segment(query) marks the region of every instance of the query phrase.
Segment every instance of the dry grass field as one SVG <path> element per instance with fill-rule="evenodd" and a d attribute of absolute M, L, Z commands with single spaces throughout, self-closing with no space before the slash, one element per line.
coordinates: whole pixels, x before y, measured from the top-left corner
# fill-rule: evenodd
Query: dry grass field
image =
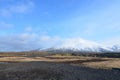
<path fill-rule="evenodd" d="M 76 56 L 51 56 L 37 57 L 23 57 L 15 56 L 5 57 L 6 56 L 0 58 L 0 62 L 28 62 L 41 61 L 50 62 L 63 63 L 72 65 L 77 66 L 84 66 L 94 68 L 109 68 L 107 69 L 116 68 L 120 68 L 120 58 L 106 58 L 94 57 L 90 57 Z"/>
<path fill-rule="evenodd" d="M 108 58 L 92 57 L 76 56 L 66 55 L 68 56 L 52 55 L 44 55 L 44 57 L 42 52 L 42 57 L 40 54 L 32 55 L 34 54 L 29 54 L 17 53 L 19 54 L 13 53 L 1 53 L 0 56 L 0 80 L 120 80 L 120 58 Z"/>

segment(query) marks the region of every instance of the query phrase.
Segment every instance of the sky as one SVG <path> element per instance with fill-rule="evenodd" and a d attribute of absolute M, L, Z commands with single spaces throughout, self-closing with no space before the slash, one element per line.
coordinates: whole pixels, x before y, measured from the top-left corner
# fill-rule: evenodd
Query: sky
<path fill-rule="evenodd" d="M 45 47 L 49 47 L 54 46 L 58 44 L 62 41 L 68 39 L 83 39 L 104 44 L 109 43 L 107 44 L 120 43 L 120 0 L 0 0 L 0 51 L 17 51 L 32 50 Z"/>

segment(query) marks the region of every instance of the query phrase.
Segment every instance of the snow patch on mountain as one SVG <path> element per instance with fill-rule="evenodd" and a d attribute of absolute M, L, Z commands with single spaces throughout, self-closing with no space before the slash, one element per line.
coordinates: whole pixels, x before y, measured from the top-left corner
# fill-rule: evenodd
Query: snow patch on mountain
<path fill-rule="evenodd" d="M 98 43 L 87 40 L 81 39 L 82 38 L 78 38 L 74 39 L 67 39 L 63 40 L 61 44 L 47 49 L 43 49 L 45 50 L 52 51 L 69 51 L 67 50 L 72 51 L 83 51 L 96 52 L 101 52 L 112 51 L 112 49 L 106 46 L 99 44 Z"/>

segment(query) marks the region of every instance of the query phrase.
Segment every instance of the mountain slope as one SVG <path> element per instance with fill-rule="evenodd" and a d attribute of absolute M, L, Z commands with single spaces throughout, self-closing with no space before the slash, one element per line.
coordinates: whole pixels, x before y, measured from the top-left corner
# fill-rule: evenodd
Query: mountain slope
<path fill-rule="evenodd" d="M 75 51 L 80 52 L 106 52 L 113 51 L 111 48 L 103 46 L 103 45 L 90 41 L 82 39 L 78 39 L 80 38 L 76 39 L 67 39 L 63 41 L 62 42 L 61 44 L 50 48 L 44 49 L 40 49 L 44 51 L 59 52 L 77 52 Z"/>

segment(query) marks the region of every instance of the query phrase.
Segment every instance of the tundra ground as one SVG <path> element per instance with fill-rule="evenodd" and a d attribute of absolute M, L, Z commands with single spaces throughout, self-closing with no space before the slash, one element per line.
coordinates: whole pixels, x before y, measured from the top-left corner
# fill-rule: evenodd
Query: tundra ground
<path fill-rule="evenodd" d="M 74 56 L 58 56 L 54 55 L 50 56 L 36 56 L 32 57 L 28 56 L 13 56 L 15 55 L 9 56 L 11 55 L 7 56 L 6 57 L 3 53 L 0 58 L 0 80 L 120 80 L 120 59 L 118 58 L 108 58 L 92 57 Z"/>

